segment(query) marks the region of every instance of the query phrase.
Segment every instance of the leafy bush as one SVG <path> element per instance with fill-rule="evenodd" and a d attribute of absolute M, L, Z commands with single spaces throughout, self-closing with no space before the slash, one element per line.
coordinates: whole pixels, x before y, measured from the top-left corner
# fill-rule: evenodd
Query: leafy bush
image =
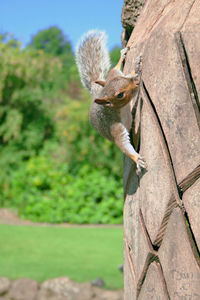
<path fill-rule="evenodd" d="M 0 175 L 0 205 L 13 206 L 19 209 L 21 215 L 36 221 L 82 223 L 122 223 L 122 155 L 115 145 L 104 139 L 89 125 L 88 114 L 90 98 L 86 91 L 81 88 L 77 78 L 77 70 L 74 62 L 72 63 L 73 54 L 66 58 L 64 53 L 58 57 L 31 48 L 21 49 L 19 43 L 11 37 L 5 40 L 5 36 L 0 36 L 0 152 L 1 156 L 0 167 L 3 171 Z M 64 70 L 68 59 L 70 60 L 71 67 Z M 76 94 L 76 100 L 70 97 Z M 65 75 L 70 72 L 69 76 Z"/>
<path fill-rule="evenodd" d="M 115 46 L 110 52 L 111 67 L 113 68 L 118 62 L 120 58 L 120 54 L 121 48 L 119 46 Z"/>
<path fill-rule="evenodd" d="M 99 170 L 93 170 L 87 165 L 83 166 L 75 175 L 70 175 L 67 165 L 56 165 L 45 157 L 34 157 L 25 163 L 17 170 L 13 176 L 9 191 L 4 197 L 9 198 L 13 206 L 18 208 L 20 215 L 34 221 L 58 223 L 62 222 L 79 223 L 122 223 L 122 208 L 123 202 L 121 198 L 122 192 L 122 187 L 118 186 L 117 181 L 110 176 L 105 175 L 103 171 Z"/>
<path fill-rule="evenodd" d="M 122 155 L 119 149 L 114 144 L 100 136 L 93 128 L 89 122 L 88 117 L 89 105 L 91 100 L 87 101 L 79 101 L 68 99 L 66 99 L 62 106 L 60 105 L 55 116 L 59 138 L 65 150 L 65 161 L 67 161 L 71 172 L 75 174 L 81 165 L 90 165 L 92 169 L 104 169 L 104 173 L 111 174 L 122 184 Z"/>
<path fill-rule="evenodd" d="M 49 57 L 41 52 L 20 50 L 19 44 L 14 47 L 10 46 L 10 41 L 6 44 L 0 41 L 0 75 L 1 79 L 0 84 L 0 145 L 2 147 L 9 145 L 16 147 L 16 151 L 24 151 L 26 157 L 33 154 L 41 148 L 44 141 L 53 135 L 54 127 L 53 121 L 48 114 L 43 99 L 45 91 L 49 91 L 52 87 L 59 71 L 59 62 L 55 59 L 49 59 Z"/>

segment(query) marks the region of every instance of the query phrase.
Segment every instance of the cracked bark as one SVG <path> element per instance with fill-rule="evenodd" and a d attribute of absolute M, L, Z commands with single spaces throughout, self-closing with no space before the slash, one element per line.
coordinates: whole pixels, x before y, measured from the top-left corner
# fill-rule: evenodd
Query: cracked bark
<path fill-rule="evenodd" d="M 136 135 L 134 125 L 132 131 L 134 145 L 139 148 L 141 155 L 145 157 L 148 165 L 148 172 L 143 172 L 139 178 L 135 172 L 135 166 L 129 158 L 124 157 L 124 244 L 125 300 L 144 299 L 157 299 L 200 298 L 200 288 L 199 284 L 200 272 L 200 234 L 199 230 L 200 204 L 200 108 L 199 100 L 200 92 L 200 58 L 199 54 L 200 48 L 200 25 L 199 21 L 200 9 L 200 0 L 162 0 L 147 0 L 130 38 L 128 44 L 130 48 L 124 68 L 124 73 L 129 73 L 133 67 L 135 58 L 141 54 L 143 58 L 142 75 L 140 89 L 134 108 L 133 116 L 140 121 L 140 127 L 137 126 Z"/>
<path fill-rule="evenodd" d="M 185 45 L 184 44 L 183 38 L 181 34 L 181 32 L 177 32 L 176 35 L 176 39 L 182 64 L 185 75 L 186 80 L 191 97 L 192 104 L 194 109 L 197 121 L 199 128 L 200 130 L 200 104 L 198 95 L 194 81 L 192 75 L 188 57 Z"/>

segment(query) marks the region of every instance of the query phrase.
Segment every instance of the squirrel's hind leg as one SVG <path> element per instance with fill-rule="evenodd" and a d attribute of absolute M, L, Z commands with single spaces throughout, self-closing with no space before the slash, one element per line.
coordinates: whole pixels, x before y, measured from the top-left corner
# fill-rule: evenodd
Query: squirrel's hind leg
<path fill-rule="evenodd" d="M 138 76 L 141 72 L 142 67 L 141 66 L 142 61 L 142 57 L 141 55 L 137 57 L 134 63 L 134 70 L 129 74 L 124 77 L 130 78 L 133 77 L 137 78 Z M 122 66 L 125 60 L 127 53 L 128 52 L 130 48 L 128 47 L 124 48 L 119 52 L 121 53 L 120 58 L 117 64 L 114 68 L 114 69 L 120 73 L 121 73 Z"/>
<path fill-rule="evenodd" d="M 128 78 L 129 78 L 133 77 L 138 78 L 139 74 L 140 75 L 142 71 L 142 57 L 141 55 L 137 57 L 134 62 L 134 70 L 129 74 L 125 76 Z"/>
<path fill-rule="evenodd" d="M 122 65 L 125 59 L 127 53 L 129 49 L 128 46 L 127 48 L 123 48 L 120 52 L 120 58 L 117 64 L 114 68 L 115 69 L 121 71 Z"/>

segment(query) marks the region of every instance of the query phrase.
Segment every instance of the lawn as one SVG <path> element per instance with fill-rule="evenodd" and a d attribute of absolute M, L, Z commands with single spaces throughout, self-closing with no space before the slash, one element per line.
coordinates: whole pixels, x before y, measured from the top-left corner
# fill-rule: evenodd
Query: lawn
<path fill-rule="evenodd" d="M 47 279 L 63 276 L 66 276 L 78 282 L 85 282 L 93 280 L 100 277 L 104 280 L 108 289 L 115 289 L 123 287 L 123 276 L 118 269 L 118 265 L 123 263 L 123 236 L 122 227 L 111 228 L 99 227 L 95 228 L 89 227 L 71 227 L 69 228 L 48 226 L 48 227 L 0 225 L 0 276 L 5 276 L 11 279 L 25 277 L 35 279 L 41 282 Z"/>

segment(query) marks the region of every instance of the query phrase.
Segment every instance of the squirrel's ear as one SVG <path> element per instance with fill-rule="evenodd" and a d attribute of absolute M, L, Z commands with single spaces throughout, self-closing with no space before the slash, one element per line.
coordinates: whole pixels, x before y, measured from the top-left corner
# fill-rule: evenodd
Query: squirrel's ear
<path fill-rule="evenodd" d="M 97 80 L 94 82 L 104 87 L 106 82 L 101 80 Z"/>
<path fill-rule="evenodd" d="M 113 106 L 111 102 L 109 101 L 107 97 L 103 97 L 105 98 L 97 98 L 93 101 L 96 103 L 100 105 L 108 106 L 109 107 Z"/>

